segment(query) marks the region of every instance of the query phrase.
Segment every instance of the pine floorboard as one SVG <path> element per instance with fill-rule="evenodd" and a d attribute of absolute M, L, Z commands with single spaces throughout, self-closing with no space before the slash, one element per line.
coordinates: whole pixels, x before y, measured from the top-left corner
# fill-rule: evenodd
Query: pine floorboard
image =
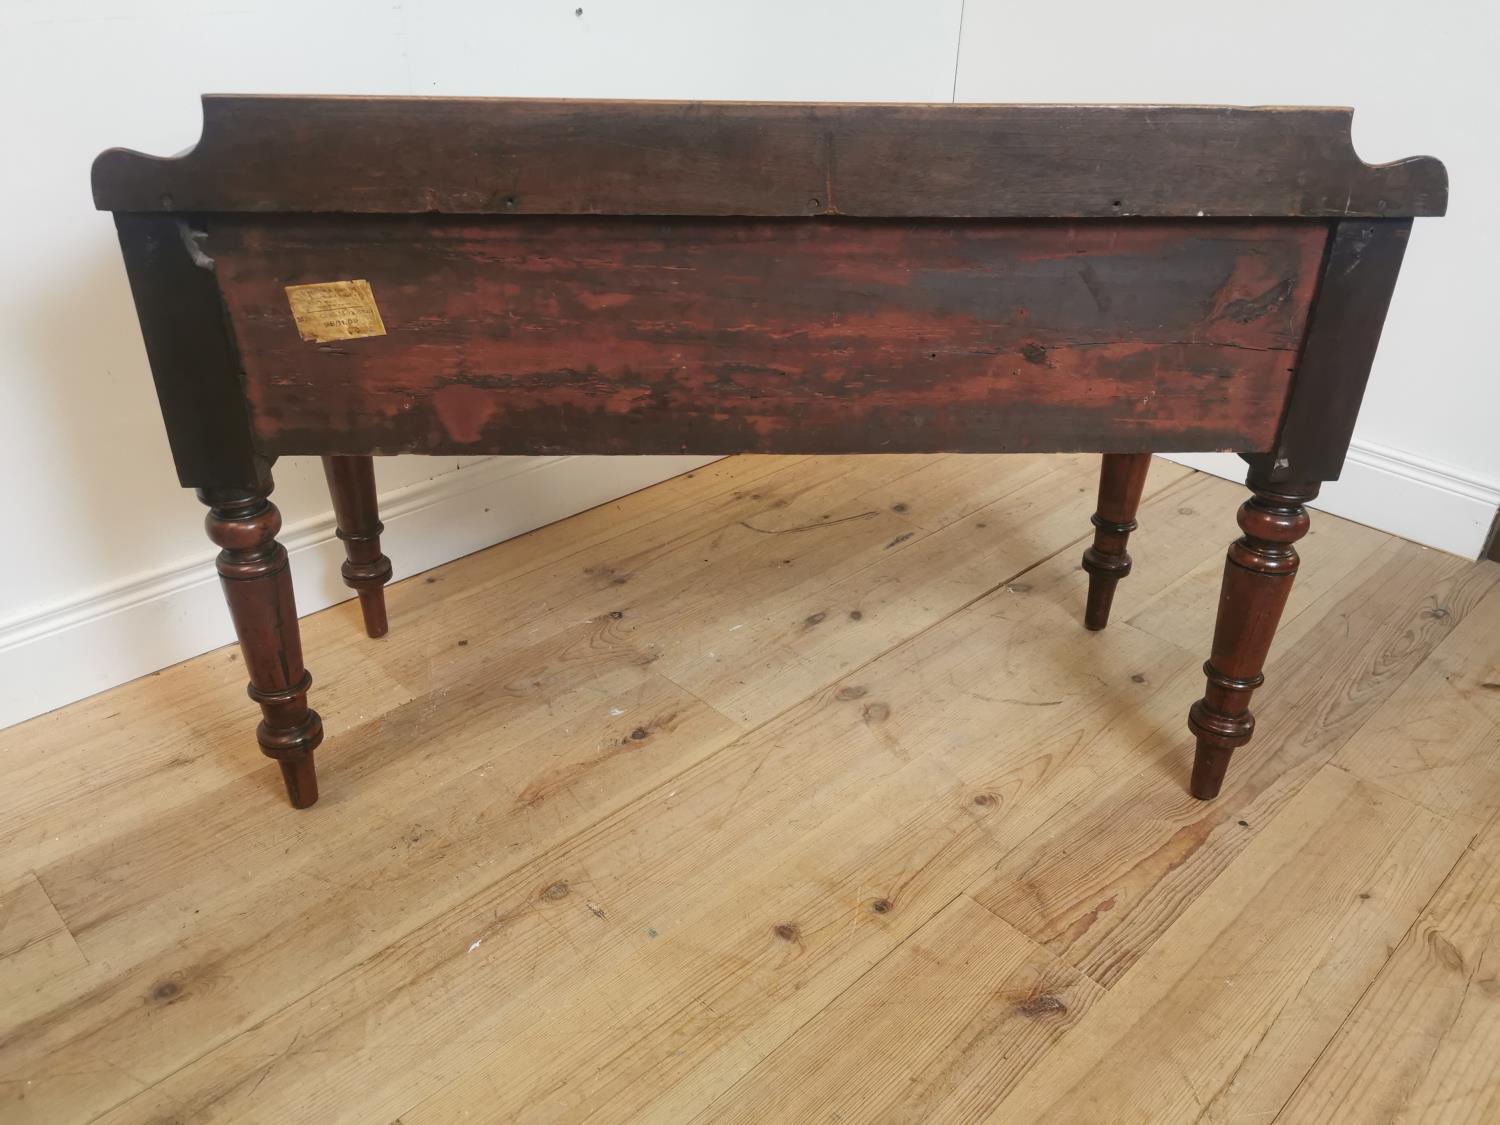
<path fill-rule="evenodd" d="M 1187 797 L 1187 706 L 1199 695 L 1222 562 L 1242 488 L 1156 461 L 1109 629 L 1080 627 L 1097 457 L 733 457 L 389 587 L 391 635 L 366 640 L 352 602 L 303 619 L 304 645 L 328 735 L 319 756 L 322 802 L 302 814 L 284 807 L 276 766 L 257 755 L 237 652 L 218 650 L 0 733 L 0 1121 L 9 1122 L 918 1122 L 1483 1122 L 1500 1114 L 1500 563 L 1469 563 L 1318 512 L 1256 708 L 1259 728 L 1214 803 Z"/>

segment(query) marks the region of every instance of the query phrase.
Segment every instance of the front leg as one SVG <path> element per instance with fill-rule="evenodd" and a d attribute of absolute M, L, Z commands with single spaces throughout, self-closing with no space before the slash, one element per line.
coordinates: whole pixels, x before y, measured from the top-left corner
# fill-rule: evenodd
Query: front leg
<path fill-rule="evenodd" d="M 304 666 L 287 551 L 275 538 L 282 524 L 278 509 L 268 500 L 269 480 L 262 490 L 200 489 L 197 495 L 211 508 L 205 522 L 210 538 L 222 548 L 216 563 L 249 675 L 248 695 L 262 706 L 263 718 L 256 731 L 262 752 L 279 762 L 291 806 L 304 809 L 317 802 L 318 792 L 313 755 L 323 736 L 321 718 L 306 705 L 311 678 Z"/>
<path fill-rule="evenodd" d="M 1304 503 L 1318 496 L 1319 484 L 1278 484 L 1259 480 L 1253 470 L 1246 484 L 1255 494 L 1239 509 L 1238 522 L 1245 534 L 1228 549 L 1211 657 L 1204 667 L 1207 680 L 1205 696 L 1190 709 L 1189 728 L 1198 740 L 1190 788 L 1193 796 L 1208 800 L 1218 795 L 1232 752 L 1250 740 L 1255 724 L 1248 705 L 1254 690 L 1264 682 L 1263 666 L 1300 562 L 1294 545 L 1308 530 L 1310 521 Z"/>

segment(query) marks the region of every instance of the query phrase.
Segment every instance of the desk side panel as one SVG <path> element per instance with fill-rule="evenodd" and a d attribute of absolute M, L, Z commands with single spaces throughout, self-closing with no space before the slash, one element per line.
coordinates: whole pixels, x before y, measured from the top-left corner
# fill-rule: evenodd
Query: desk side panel
<path fill-rule="evenodd" d="M 621 453 L 1268 450 L 1273 444 L 1328 233 L 1326 224 L 1303 222 L 1013 222 L 530 218 L 475 221 L 436 217 L 235 217 L 207 218 L 208 241 L 242 357 L 257 442 L 265 453 Z M 355 280 L 368 282 L 385 334 L 323 342 L 302 339 L 285 287 Z"/>

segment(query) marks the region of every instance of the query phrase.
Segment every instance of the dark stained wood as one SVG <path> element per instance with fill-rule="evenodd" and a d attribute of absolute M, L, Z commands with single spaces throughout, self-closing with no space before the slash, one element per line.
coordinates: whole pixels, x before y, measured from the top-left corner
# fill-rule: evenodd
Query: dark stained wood
<path fill-rule="evenodd" d="M 1105 454 L 1102 460 L 1097 509 L 1091 520 L 1096 530 L 1093 544 L 1085 550 L 1082 565 L 1089 575 L 1089 587 L 1085 615 L 1085 628 L 1101 631 L 1107 625 L 1117 582 L 1131 572 L 1132 560 L 1126 549 L 1130 533 L 1137 529 L 1136 516 L 1151 462 L 1151 454 Z"/>
<path fill-rule="evenodd" d="M 1411 220 L 1361 221 L 1335 223 L 1326 263 L 1308 320 L 1307 335 L 1274 449 L 1267 454 L 1245 457 L 1259 475 L 1270 481 L 1329 481 L 1338 479 L 1346 456 L 1411 227 Z"/>
<path fill-rule="evenodd" d="M 380 550 L 380 536 L 384 526 L 378 517 L 378 502 L 372 458 L 367 456 L 330 456 L 322 458 L 336 517 L 338 538 L 344 542 L 347 556 L 341 570 L 345 583 L 357 592 L 367 633 L 372 638 L 380 638 L 389 631 L 383 588 L 392 576 L 392 563 Z"/>
<path fill-rule="evenodd" d="M 269 481 L 271 459 L 255 450 L 240 373 L 239 357 L 229 330 L 213 266 L 199 244 L 199 233 L 185 218 L 171 215 L 118 214 L 116 224 L 149 361 L 180 484 L 194 488 L 257 488 Z"/>
<path fill-rule="evenodd" d="M 1105 626 L 1152 451 L 1236 450 L 1252 465 L 1240 539 L 1230 548 L 1204 698 L 1189 713 L 1197 744 L 1192 793 L 1216 796 L 1230 756 L 1254 731 L 1249 704 L 1289 591 L 1310 498 L 1342 467 L 1413 217 L 1444 213 L 1447 172 L 1427 156 L 1368 167 L 1353 153 L 1349 110 L 1269 107 L 843 105 L 211 96 L 201 142 L 172 160 L 112 149 L 94 163 L 95 204 L 115 217 L 180 480 L 201 494 L 262 721 L 258 741 L 281 765 L 294 806 L 313 803 L 320 719 L 305 703 L 308 684 L 268 470 L 279 454 L 322 455 L 368 632 L 383 634 L 389 562 L 381 553 L 371 454 L 792 453 L 1095 451 L 1104 454 L 1085 625 Z"/>
<path fill-rule="evenodd" d="M 240 346 L 258 446 L 268 453 L 626 453 L 1253 450 L 1270 448 L 1327 234 L 1321 224 L 1245 222 L 1049 223 L 531 219 L 519 220 L 319 218 L 220 218 L 211 223 L 209 242 Z M 387 333 L 321 345 L 301 339 L 283 287 L 335 279 L 369 281 Z"/>
<path fill-rule="evenodd" d="M 275 538 L 282 524 L 279 512 L 267 497 L 269 482 L 264 490 L 199 489 L 199 498 L 211 508 L 206 519 L 207 534 L 221 549 L 216 563 L 249 677 L 248 693 L 260 706 L 264 716 L 256 731 L 261 751 L 278 762 L 292 807 L 306 808 L 317 802 L 318 792 L 313 755 L 323 736 L 321 718 L 306 704 L 311 678 L 304 668 L 300 634 L 286 549 Z"/>
<path fill-rule="evenodd" d="M 1242 506 L 1237 519 L 1244 535 L 1229 547 L 1210 658 L 1204 667 L 1207 683 L 1205 696 L 1190 709 L 1189 728 L 1198 740 L 1190 787 L 1193 796 L 1208 800 L 1218 795 L 1233 751 L 1250 740 L 1255 726 L 1249 703 L 1254 690 L 1264 682 L 1263 666 L 1300 562 L 1294 544 L 1305 535 L 1311 523 L 1304 505 L 1320 491 L 1317 483 L 1277 484 L 1259 477 L 1252 471 L 1246 484 L 1254 493 Z"/>
<path fill-rule="evenodd" d="M 96 206 L 114 211 L 806 216 L 993 218 L 1240 217 L 1438 216 L 1446 209 L 1447 172 L 1430 156 L 1366 166 L 1352 149 L 1349 108 L 1179 106 L 750 104 L 746 103 L 541 101 L 495 99 L 205 96 L 203 137 L 194 150 L 170 160 L 114 149 L 99 156 L 92 173 Z"/>
<path fill-rule="evenodd" d="M 1488 559 L 1492 561 L 1500 562 L 1500 510 L 1498 510 L 1493 520 L 1487 537 L 1485 546 L 1481 553 L 1481 558 Z"/>

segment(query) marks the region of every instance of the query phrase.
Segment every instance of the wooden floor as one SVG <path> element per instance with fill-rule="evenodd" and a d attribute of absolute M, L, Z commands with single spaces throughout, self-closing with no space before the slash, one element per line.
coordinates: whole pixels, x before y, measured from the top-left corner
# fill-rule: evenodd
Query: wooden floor
<path fill-rule="evenodd" d="M 1318 514 L 1257 708 L 1261 726 L 1215 803 L 1188 798 L 1186 708 L 1200 693 L 1222 559 L 1243 489 L 1158 461 L 1108 631 L 1083 631 L 1080 556 L 1092 506 L 1097 457 L 733 458 L 391 587 L 391 636 L 365 640 L 351 603 L 306 619 L 304 642 L 328 736 L 319 754 L 323 801 L 303 814 L 285 808 L 275 766 L 257 754 L 238 655 L 223 649 L 0 734 L 0 1122 L 698 1122 L 1347 1122 L 1500 1120 L 1500 564 L 1472 564 Z"/>

